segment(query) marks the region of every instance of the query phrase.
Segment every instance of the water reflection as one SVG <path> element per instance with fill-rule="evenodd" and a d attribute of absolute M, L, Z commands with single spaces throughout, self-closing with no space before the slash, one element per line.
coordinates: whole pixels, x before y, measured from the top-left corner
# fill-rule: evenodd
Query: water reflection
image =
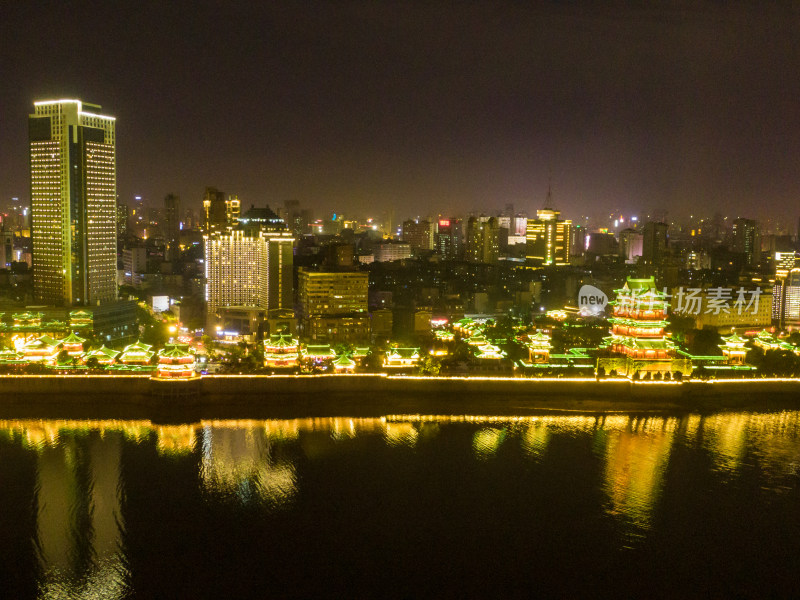
<path fill-rule="evenodd" d="M 164 518 L 176 532 L 214 544 L 201 533 L 187 533 L 185 527 L 212 527 L 211 531 L 239 531 L 222 546 L 237 545 L 255 523 L 289 533 L 299 526 L 301 539 L 329 521 L 362 511 L 384 526 L 398 515 L 422 522 L 445 538 L 456 534 L 441 529 L 456 512 L 478 524 L 500 505 L 505 513 L 490 515 L 495 528 L 484 530 L 482 540 L 509 540 L 495 532 L 525 524 L 540 533 L 549 523 L 535 521 L 538 512 L 581 523 L 604 518 L 616 523 L 616 549 L 634 548 L 658 531 L 658 520 L 696 508 L 682 506 L 682 495 L 701 501 L 703 490 L 749 489 L 751 498 L 797 493 L 800 481 L 800 412 L 669 416 L 609 415 L 540 415 L 523 417 L 394 415 L 379 419 L 334 418 L 261 421 L 208 421 L 177 425 L 154 424 L 148 421 L 0 421 L 0 482 L 7 516 L 0 521 L 4 553 L 12 549 L 18 567 L 0 567 L 0 579 L 8 579 L 12 590 L 36 588 L 38 597 L 125 597 L 143 585 L 136 577 L 145 553 L 159 531 L 147 532 L 149 510 L 160 500 L 169 505 Z M 223 527 L 225 506 L 244 511 Z M 562 515 L 549 506 L 559 502 L 580 514 Z M 369 537 L 352 523 L 341 523 L 342 530 Z M 565 496 L 577 490 L 588 496 L 580 502 Z M 250 514 L 259 515 L 253 523 L 239 520 Z M 428 534 L 409 532 L 410 539 L 419 539 Z M 254 552 L 266 551 L 253 539 Z M 358 549 L 352 550 L 349 560 L 358 560 Z M 38 564 L 20 562 L 31 555 Z"/>

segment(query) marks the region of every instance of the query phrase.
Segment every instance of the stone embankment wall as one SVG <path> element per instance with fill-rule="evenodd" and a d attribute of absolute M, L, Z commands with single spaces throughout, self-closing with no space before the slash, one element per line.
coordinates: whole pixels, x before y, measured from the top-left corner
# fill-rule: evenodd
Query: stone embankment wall
<path fill-rule="evenodd" d="M 173 409 L 196 408 L 200 415 L 302 416 L 414 414 L 524 414 L 540 410 L 603 412 L 612 411 L 759 409 L 800 409 L 800 379 L 633 383 L 627 380 L 562 379 L 462 378 L 432 378 L 374 375 L 330 376 L 257 376 L 235 375 L 208 376 L 192 381 L 151 381 L 148 376 L 107 375 L 101 376 L 0 376 L 0 406 L 10 410 L 22 406 L 56 406 L 97 407 L 130 406 Z"/>

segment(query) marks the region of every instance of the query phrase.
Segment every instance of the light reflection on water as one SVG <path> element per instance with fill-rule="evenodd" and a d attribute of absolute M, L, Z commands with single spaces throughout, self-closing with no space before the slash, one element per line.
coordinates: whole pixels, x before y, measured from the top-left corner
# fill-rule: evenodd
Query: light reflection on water
<path fill-rule="evenodd" d="M 302 523 L 314 518 L 305 511 L 326 511 L 320 489 L 347 503 L 353 469 L 364 471 L 364 477 L 404 478 L 410 497 L 400 500 L 393 495 L 373 500 L 407 511 L 424 485 L 434 489 L 454 469 L 464 471 L 463 489 L 445 489 L 443 494 L 485 494 L 488 507 L 501 500 L 513 508 L 535 501 L 538 494 L 574 494 L 583 480 L 600 495 L 598 504 L 587 501 L 588 513 L 575 518 L 610 519 L 616 524 L 616 549 L 635 549 L 657 530 L 658 516 L 669 513 L 663 502 L 680 502 L 680 486 L 686 471 L 710 490 L 722 485 L 744 487 L 746 478 L 757 478 L 758 490 L 774 495 L 797 492 L 800 473 L 800 411 L 765 414 L 735 413 L 706 416 L 546 415 L 523 417 L 464 417 L 397 415 L 381 419 L 334 418 L 263 421 L 209 421 L 180 425 L 154 424 L 148 421 L 0 421 L 1 485 L 17 494 L 6 498 L 20 522 L 0 521 L 0 537 L 30 549 L 31 560 L 16 575 L 42 598 L 80 597 L 121 598 L 137 591 L 136 554 L 147 515 L 138 514 L 137 501 L 153 487 L 179 516 L 185 503 L 210 518 L 232 506 L 255 511 L 259 519 L 279 519 L 283 513 Z M 494 490 L 473 487 L 486 475 L 505 496 L 496 498 Z M 508 498 L 514 488 L 500 486 L 508 478 L 521 480 L 519 498 Z M 568 485 L 562 491 L 547 490 L 549 485 Z M 34 530 L 25 532 L 27 511 Z M 523 510 L 513 518 L 536 518 Z M 350 482 L 336 490 L 337 480 Z"/>

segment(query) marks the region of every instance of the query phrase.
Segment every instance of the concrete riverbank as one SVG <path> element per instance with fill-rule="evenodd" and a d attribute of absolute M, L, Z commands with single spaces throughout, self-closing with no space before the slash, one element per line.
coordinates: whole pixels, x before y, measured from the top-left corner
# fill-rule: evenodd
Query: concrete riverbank
<path fill-rule="evenodd" d="M 0 376 L 0 416 L 54 418 L 79 415 L 127 418 L 153 417 L 174 420 L 189 418 L 285 418 L 319 416 L 380 416 L 388 414 L 421 414 L 522 415 L 545 411 L 612 412 L 683 412 L 692 411 L 800 409 L 800 379 L 777 379 L 669 382 L 633 382 L 622 379 L 556 379 L 412 377 L 377 375 L 267 376 L 226 375 L 208 376 L 192 381 L 154 381 L 146 376 L 45 376 Z"/>

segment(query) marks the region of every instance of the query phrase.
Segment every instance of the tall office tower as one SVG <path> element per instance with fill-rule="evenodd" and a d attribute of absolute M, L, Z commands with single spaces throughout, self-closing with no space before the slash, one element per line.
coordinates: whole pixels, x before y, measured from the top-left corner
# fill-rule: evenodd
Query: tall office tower
<path fill-rule="evenodd" d="M 527 219 L 527 260 L 540 262 L 545 265 L 569 265 L 573 231 L 572 220 L 560 220 L 560 211 L 545 208 L 537 211 L 537 219 Z"/>
<path fill-rule="evenodd" d="M 237 226 L 241 211 L 241 206 L 240 201 L 237 195 L 229 195 L 226 201 L 226 218 L 227 226 L 235 228 Z"/>
<path fill-rule="evenodd" d="M 218 231 L 224 231 L 228 225 L 228 205 L 225 198 L 225 194 L 213 187 L 207 187 L 205 191 L 203 200 L 204 216 L 204 224 L 203 229 L 204 233 L 209 234 Z"/>
<path fill-rule="evenodd" d="M 180 232 L 181 228 L 180 224 L 181 218 L 180 199 L 177 195 L 169 194 L 164 198 L 164 213 L 165 219 L 164 234 L 166 241 L 166 259 L 169 261 L 174 261 L 178 259 L 180 255 Z"/>
<path fill-rule="evenodd" d="M 645 265 L 659 265 L 664 259 L 666 252 L 668 236 L 668 224 L 661 222 L 647 222 L 644 227 L 642 237 L 642 259 Z"/>
<path fill-rule="evenodd" d="M 433 250 L 434 246 L 434 225 L 430 221 L 424 220 L 406 220 L 402 226 L 402 240 L 408 242 L 414 255 Z"/>
<path fill-rule="evenodd" d="M 456 260 L 462 257 L 463 249 L 462 223 L 459 219 L 453 218 L 448 219 L 439 219 L 438 224 L 438 232 L 436 238 L 436 249 L 443 259 L 448 260 Z"/>
<path fill-rule="evenodd" d="M 738 218 L 734 221 L 733 228 L 733 248 L 734 252 L 745 255 L 747 266 L 757 266 L 760 259 L 761 249 L 761 243 L 758 222 L 754 220 L 742 218 Z"/>
<path fill-rule="evenodd" d="M 476 217 L 470 217 L 467 223 L 465 259 L 471 262 L 490 263 L 496 262 L 499 256 L 499 241 L 500 229 L 498 221 L 495 217 L 486 218 Z"/>
<path fill-rule="evenodd" d="M 101 107 L 76 100 L 36 101 L 29 123 L 34 294 L 37 301 L 52 305 L 94 305 L 116 300 L 116 266 L 117 262 L 115 118 L 100 114 Z"/>

